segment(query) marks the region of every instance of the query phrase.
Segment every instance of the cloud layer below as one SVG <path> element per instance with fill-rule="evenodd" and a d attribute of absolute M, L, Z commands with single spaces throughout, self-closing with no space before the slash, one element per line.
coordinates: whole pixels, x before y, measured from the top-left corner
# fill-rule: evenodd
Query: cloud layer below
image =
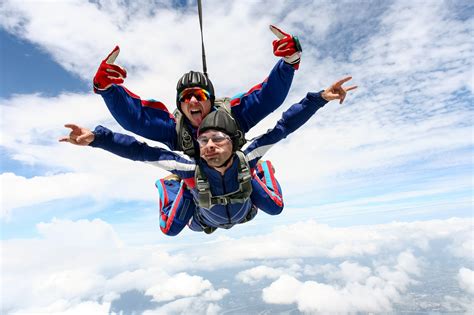
<path fill-rule="evenodd" d="M 472 14 L 473 8 L 461 1 L 396 1 L 380 3 L 294 2 L 290 7 L 286 1 L 211 1 L 204 1 L 206 50 L 209 70 L 218 94 L 231 96 L 261 82 L 278 59 L 272 56 L 269 24 L 275 24 L 300 37 L 305 52 L 286 103 L 249 133 L 248 139 L 271 128 L 283 110 L 309 92 L 321 90 L 340 77 L 351 74 L 359 88 L 341 105 L 330 103 L 296 133 L 277 146 L 266 156 L 273 161 L 285 195 L 286 209 L 279 218 L 259 217 L 246 225 L 208 237 L 187 232 L 175 239 L 147 235 L 143 224 L 157 221 L 149 213 L 156 203 L 155 180 L 168 174 L 151 166 L 120 159 L 102 151 L 59 144 L 56 140 L 67 132 L 64 123 L 75 123 L 92 128 L 99 123 L 121 132 L 97 94 L 60 93 L 52 98 L 39 92 L 0 99 L 2 165 L 2 227 L 15 232 L 2 241 L 2 311 L 14 314 L 102 314 L 120 309 L 119 302 L 134 291 L 148 302 L 145 314 L 192 313 L 215 314 L 231 309 L 235 299 L 245 302 L 245 308 L 289 310 L 297 308 L 301 312 L 390 312 L 416 305 L 423 311 L 473 312 L 473 225 L 469 219 L 472 215 Z M 143 97 L 161 100 L 174 110 L 175 82 L 185 71 L 201 69 L 200 38 L 195 6 L 176 6 L 176 1 L 131 1 L 86 1 L 48 2 L 4 0 L 0 4 L 0 28 L 46 52 L 58 64 L 81 81 L 90 82 L 99 63 L 117 43 L 122 47 L 118 62 L 129 70 L 125 86 Z M 352 218 L 348 227 L 334 227 L 307 218 L 340 222 L 343 217 Z M 31 226 L 19 228 L 21 221 L 40 217 Z M 118 203 L 135 203 L 119 214 Z M 34 228 L 36 237 L 24 237 L 22 231 Z M 257 292 L 253 300 L 245 300 L 245 292 Z M 433 288 L 455 288 L 452 292 L 429 290 Z M 374 223 L 404 220 L 413 221 L 374 225 Z"/>
<path fill-rule="evenodd" d="M 280 305 L 295 305 L 302 312 L 391 312 L 396 305 L 403 305 L 414 292 L 416 287 L 440 284 L 432 282 L 432 269 L 436 267 L 456 271 L 451 275 L 440 275 L 441 281 L 455 285 L 461 293 L 438 303 L 447 310 L 466 310 L 465 299 L 473 296 L 473 285 L 472 231 L 472 220 L 451 219 L 443 220 L 341 228 L 333 228 L 313 222 L 276 227 L 273 232 L 240 239 L 222 237 L 193 246 L 173 247 L 172 252 L 164 246 L 154 245 L 131 246 L 124 243 L 110 225 L 100 220 L 88 220 L 71 221 L 57 220 L 37 225 L 41 238 L 2 241 L 3 310 L 13 313 L 41 311 L 62 312 L 91 308 L 100 313 L 123 294 L 135 290 L 150 298 L 156 304 L 149 311 L 165 313 L 211 309 L 216 312 L 228 305 L 227 296 L 238 298 L 244 291 L 238 292 L 235 285 L 225 285 L 226 281 L 240 283 L 240 290 L 258 290 L 261 307 L 270 308 Z M 222 277 L 227 281 L 210 276 L 221 273 L 233 271 Z"/>

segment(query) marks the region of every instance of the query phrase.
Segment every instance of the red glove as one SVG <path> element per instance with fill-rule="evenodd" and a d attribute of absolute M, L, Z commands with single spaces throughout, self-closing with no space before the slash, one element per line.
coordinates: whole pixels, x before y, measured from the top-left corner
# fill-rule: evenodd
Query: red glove
<path fill-rule="evenodd" d="M 110 54 L 102 61 L 96 74 L 93 80 L 94 92 L 101 91 L 108 89 L 112 84 L 120 84 L 124 82 L 124 78 L 126 78 L 126 71 L 123 67 L 114 64 L 116 59 L 119 54 L 120 50 L 119 46 L 116 46 Z"/>
<path fill-rule="evenodd" d="M 273 50 L 275 56 L 283 57 L 286 63 L 293 65 L 295 69 L 298 69 L 300 61 L 302 50 L 299 40 L 296 36 L 293 36 L 284 32 L 275 26 L 270 24 L 270 29 L 279 39 L 273 41 Z"/>

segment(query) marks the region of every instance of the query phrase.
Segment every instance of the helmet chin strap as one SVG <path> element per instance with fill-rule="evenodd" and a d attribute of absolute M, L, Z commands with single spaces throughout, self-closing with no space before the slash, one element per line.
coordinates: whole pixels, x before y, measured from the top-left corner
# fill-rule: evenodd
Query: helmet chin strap
<path fill-rule="evenodd" d="M 234 153 L 230 154 L 232 155 L 221 165 L 216 167 L 219 168 L 226 166 L 230 161 L 234 155 Z"/>

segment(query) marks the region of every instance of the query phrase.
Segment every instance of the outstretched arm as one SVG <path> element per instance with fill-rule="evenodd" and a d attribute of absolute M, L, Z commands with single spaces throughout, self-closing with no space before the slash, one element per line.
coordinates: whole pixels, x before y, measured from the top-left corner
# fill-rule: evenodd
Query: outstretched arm
<path fill-rule="evenodd" d="M 94 86 L 94 91 L 102 96 L 111 114 L 123 128 L 137 134 L 152 140 L 158 141 L 165 144 L 173 150 L 176 146 L 176 126 L 174 118 L 162 102 L 151 100 L 144 100 L 121 85 L 128 74 L 125 69 L 115 63 L 121 49 L 117 45 L 112 51 L 101 63 L 93 80 Z"/>
<path fill-rule="evenodd" d="M 286 98 L 292 83 L 295 71 L 298 67 L 302 50 L 297 37 L 291 35 L 284 32 L 271 24 L 270 28 L 278 39 L 273 42 L 273 51 L 275 56 L 282 57 L 277 63 L 270 73 L 267 79 L 250 89 L 247 93 L 243 93 L 235 96 L 231 99 L 231 104 L 232 112 L 243 132 L 246 132 L 279 107 Z"/>
<path fill-rule="evenodd" d="M 345 87 L 341 86 L 352 78 L 346 77 L 336 82 L 326 89 L 318 93 L 313 93 L 309 92 L 305 98 L 298 103 L 291 106 L 288 110 L 283 113 L 282 117 L 277 123 L 275 127 L 252 142 L 245 151 L 249 160 L 251 167 L 255 166 L 257 162 L 274 144 L 283 139 L 303 125 L 315 114 L 317 110 L 325 105 L 329 101 L 339 99 L 341 104 L 344 100 L 348 91 L 354 90 L 358 86 Z"/>
<path fill-rule="evenodd" d="M 147 162 L 161 168 L 171 172 L 179 176 L 184 179 L 194 178 L 195 162 L 183 155 L 162 148 L 149 146 L 145 143 L 137 140 L 133 137 L 125 134 L 115 133 L 108 129 L 102 126 L 97 126 L 94 131 L 72 124 L 66 124 L 65 127 L 72 129 L 69 135 L 59 139 L 60 142 L 68 142 L 76 145 L 98 147 L 117 155 L 131 160 Z"/>

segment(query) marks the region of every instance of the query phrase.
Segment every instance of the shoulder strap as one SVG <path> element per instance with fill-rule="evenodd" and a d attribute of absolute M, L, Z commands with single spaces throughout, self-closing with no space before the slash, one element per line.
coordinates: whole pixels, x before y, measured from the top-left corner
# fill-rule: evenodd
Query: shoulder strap
<path fill-rule="evenodd" d="M 199 206 L 208 209 L 215 205 L 223 205 L 235 203 L 244 203 L 250 196 L 252 192 L 251 177 L 251 170 L 247 159 L 244 153 L 237 150 L 236 154 L 239 160 L 238 178 L 239 184 L 239 189 L 234 192 L 218 196 L 213 196 L 210 190 L 209 182 L 206 176 L 202 171 L 201 167 L 197 166 L 195 173 L 195 181 L 198 192 Z"/>
<path fill-rule="evenodd" d="M 178 147 L 176 148 L 178 151 L 182 151 L 187 155 L 191 157 L 195 157 L 196 153 L 193 140 L 192 133 L 189 129 L 189 127 L 185 124 L 184 120 L 183 115 L 177 108 L 174 113 L 176 121 L 176 125 L 177 143 Z"/>
<path fill-rule="evenodd" d="M 208 209 L 210 208 L 211 201 L 211 197 L 212 195 L 210 191 L 210 188 L 207 176 L 202 172 L 202 169 L 200 165 L 197 165 L 195 172 L 195 186 L 198 192 L 198 199 L 199 206 Z"/>
<path fill-rule="evenodd" d="M 228 97 L 222 97 L 220 98 L 216 98 L 214 101 L 214 106 L 218 107 L 216 108 L 221 108 L 225 109 L 228 113 L 232 115 L 231 108 L 231 102 L 230 104 L 231 99 Z"/>

